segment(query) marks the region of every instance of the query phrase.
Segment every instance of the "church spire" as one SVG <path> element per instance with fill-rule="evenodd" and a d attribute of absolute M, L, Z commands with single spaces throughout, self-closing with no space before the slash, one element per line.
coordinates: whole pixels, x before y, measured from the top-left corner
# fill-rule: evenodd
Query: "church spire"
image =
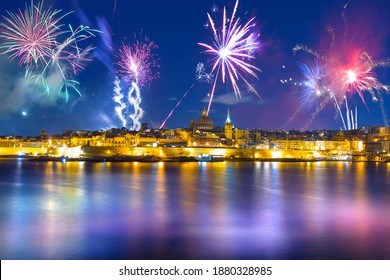
<path fill-rule="evenodd" d="M 227 118 L 225 122 L 226 123 L 230 124 L 231 123 L 230 114 L 230 110 L 228 107 Z"/>

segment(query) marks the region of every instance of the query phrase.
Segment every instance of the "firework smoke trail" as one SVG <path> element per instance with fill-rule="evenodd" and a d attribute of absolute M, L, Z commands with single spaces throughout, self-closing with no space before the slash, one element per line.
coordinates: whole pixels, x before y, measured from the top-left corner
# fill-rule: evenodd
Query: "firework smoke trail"
<path fill-rule="evenodd" d="M 302 110 L 303 107 L 301 106 L 300 105 L 297 109 L 291 116 L 283 125 L 279 127 L 279 129 L 283 129 L 287 127 L 296 117 Z"/>
<path fill-rule="evenodd" d="M 312 55 L 318 59 L 322 61 L 324 59 L 323 55 L 322 55 L 318 52 L 307 46 L 301 45 L 296 45 L 293 49 L 293 53 L 295 54 L 300 51 L 303 51 Z"/>
<path fill-rule="evenodd" d="M 344 97 L 346 108 L 347 127 L 348 131 L 349 130 L 357 129 L 357 106 L 355 106 L 355 115 L 354 117 L 354 113 L 352 109 L 350 111 L 348 104 L 348 99 L 345 97 Z M 346 128 L 343 129 L 346 130 Z"/>
<path fill-rule="evenodd" d="M 332 96 L 334 101 L 335 107 L 336 107 L 341 118 L 344 129 L 345 130 L 347 129 L 345 121 L 339 105 L 339 103 L 336 98 L 335 94 L 332 91 L 331 93 L 331 98 Z"/>
<path fill-rule="evenodd" d="M 308 130 L 308 129 L 318 114 L 322 111 L 326 104 L 326 102 L 321 102 L 323 103 L 320 103 L 318 107 L 317 107 L 315 112 L 313 112 L 308 120 L 302 129 L 304 131 Z"/>
<path fill-rule="evenodd" d="M 355 106 L 355 129 L 358 129 L 358 113 L 357 106 Z"/>
<path fill-rule="evenodd" d="M 175 106 L 170 112 L 166 118 L 160 126 L 159 129 L 161 130 L 164 126 L 167 121 L 172 115 L 173 113 L 180 104 L 182 101 L 187 95 L 191 90 L 194 87 L 195 83 L 193 83 L 190 87 L 185 93 L 182 97 L 177 103 Z"/>
<path fill-rule="evenodd" d="M 117 72 L 118 76 L 120 77 L 115 79 L 123 81 L 124 85 L 116 90 L 114 89 L 115 94 L 114 98 L 119 94 L 123 94 L 122 92 L 127 91 L 127 101 L 134 111 L 126 116 L 123 115 L 123 111 L 129 112 L 128 105 L 123 109 L 123 101 L 118 102 L 115 100 L 118 104 L 115 108 L 116 112 L 118 111 L 122 112 L 121 116 L 117 114 L 119 119 L 123 122 L 122 117 L 126 119 L 127 117 L 131 119 L 133 123 L 130 129 L 133 130 L 139 130 L 141 126 L 140 120 L 143 116 L 144 112 L 140 105 L 142 101 L 141 92 L 141 87 L 149 85 L 151 81 L 158 77 L 159 73 L 154 69 L 159 68 L 156 57 L 156 55 L 152 52 L 158 47 L 155 43 L 144 37 L 143 41 L 136 41 L 132 46 L 123 44 L 118 53 L 118 60 L 117 65 L 119 68 Z"/>
<path fill-rule="evenodd" d="M 349 109 L 348 104 L 347 98 L 345 97 L 344 96 L 345 100 L 346 109 L 347 125 L 347 129 L 350 130 L 351 130 L 351 122 Z"/>
<path fill-rule="evenodd" d="M 237 83 L 240 79 L 258 96 L 257 92 L 249 82 L 244 78 L 244 74 L 250 75 L 257 78 L 256 72 L 261 70 L 248 62 L 254 58 L 253 53 L 261 47 L 255 35 L 251 33 L 251 29 L 256 25 L 254 23 L 255 17 L 251 18 L 247 23 L 241 25 L 240 18 L 236 18 L 236 14 L 239 1 L 237 0 L 234 7 L 231 17 L 227 19 L 226 6 L 223 10 L 222 28 L 218 29 L 209 13 L 207 13 L 209 22 L 213 35 L 213 40 L 212 45 L 201 43 L 197 43 L 206 49 L 205 53 L 213 56 L 212 73 L 216 72 L 213 85 L 210 92 L 210 98 L 207 111 L 209 113 L 215 90 L 217 81 L 220 77 L 223 83 L 230 81 L 234 92 L 237 98 L 241 97 L 241 93 Z"/>
<path fill-rule="evenodd" d="M 196 81 L 203 83 L 210 83 L 212 82 L 214 77 L 212 73 L 207 73 L 206 70 L 205 65 L 201 62 L 199 62 L 196 67 L 196 76 L 195 74 Z M 190 87 L 184 94 L 182 97 L 177 103 L 160 126 L 159 129 L 162 129 L 166 123 L 168 119 L 172 116 L 173 113 L 181 103 L 182 101 L 188 94 L 195 85 L 195 81 Z"/>
<path fill-rule="evenodd" d="M 355 126 L 355 122 L 354 117 L 353 110 L 350 110 L 351 118 L 351 129 L 356 129 Z"/>
<path fill-rule="evenodd" d="M 114 82 L 114 95 L 113 100 L 119 105 L 115 107 L 115 112 L 118 117 L 122 123 L 122 127 L 126 127 L 127 125 L 127 121 L 123 114 L 124 114 L 124 110 L 126 109 L 126 105 L 123 100 L 124 99 L 124 95 L 122 94 L 122 90 L 120 85 L 120 81 L 117 77 Z"/>
<path fill-rule="evenodd" d="M 382 93 L 380 92 L 378 92 L 378 96 L 377 101 L 378 99 L 380 107 L 382 114 L 382 116 L 384 121 L 384 125 L 387 126 L 389 125 L 388 118 L 387 116 L 385 107 L 384 102 L 382 95 Z"/>
<path fill-rule="evenodd" d="M 114 16 L 116 9 L 117 4 L 117 0 L 114 0 L 113 12 L 113 16 Z"/>
<path fill-rule="evenodd" d="M 316 117 L 325 107 L 333 98 L 334 103 L 334 107 L 335 106 L 340 117 L 341 118 L 344 130 L 347 130 L 347 126 L 345 122 L 345 120 L 341 111 L 341 109 L 339 103 L 335 97 L 335 95 L 331 92 L 316 108 L 315 112 L 312 113 L 309 119 L 306 123 L 302 129 L 303 130 L 307 130 L 310 126 Z M 349 116 L 346 117 L 349 118 Z"/>
<path fill-rule="evenodd" d="M 43 9 L 43 1 L 34 6 L 33 1 L 30 6 L 26 6 L 24 12 L 15 13 L 7 12 L 9 17 L 4 17 L 6 23 L 0 23 L 0 37 L 4 42 L 0 47 L 1 49 L 5 49 L 1 54 L 8 54 L 10 60 L 18 59 L 18 64 L 25 67 L 25 76 L 27 80 L 34 79 L 36 82 L 41 81 L 44 88 L 50 94 L 50 87 L 46 79 L 58 72 L 62 79 L 57 93 L 64 92 L 68 101 L 68 96 L 69 88 L 73 89 L 81 96 L 80 92 L 76 87 L 80 84 L 72 76 L 84 69 L 85 63 L 92 60 L 87 56 L 94 48 L 90 46 L 82 48 L 80 43 L 96 35 L 93 34 L 98 31 L 85 26 L 79 26 L 75 29 L 69 24 L 67 29 L 64 28 L 65 24 L 59 23 L 72 12 L 60 15 L 61 10 L 54 10 L 50 7 L 46 10 Z M 62 42 L 61 38 L 66 38 Z"/>
<path fill-rule="evenodd" d="M 319 113 L 324 109 L 327 104 L 333 100 L 334 105 L 342 121 L 343 126 L 345 131 L 346 129 L 346 124 L 338 102 L 333 92 L 329 92 L 327 89 L 327 93 L 324 98 L 320 101 L 316 107 L 316 109 L 310 116 L 310 117 L 302 129 L 303 130 L 307 130 Z M 299 107 L 302 108 L 302 107 L 303 106 Z"/>
<path fill-rule="evenodd" d="M 390 65 L 390 59 L 388 58 L 389 59 L 385 59 L 379 60 L 374 62 L 374 68 L 381 67 L 389 67 Z"/>

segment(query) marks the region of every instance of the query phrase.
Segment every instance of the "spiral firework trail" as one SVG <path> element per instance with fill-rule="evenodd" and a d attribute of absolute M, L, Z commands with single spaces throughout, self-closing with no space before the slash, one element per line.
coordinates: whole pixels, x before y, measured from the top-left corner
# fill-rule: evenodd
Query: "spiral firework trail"
<path fill-rule="evenodd" d="M 125 128 L 130 118 L 132 122 L 130 129 L 138 131 L 141 127 L 141 118 L 143 117 L 144 111 L 141 106 L 142 99 L 141 94 L 141 87 L 147 86 L 155 79 L 159 76 L 157 58 L 154 50 L 158 48 L 156 44 L 145 37 L 142 41 L 137 41 L 132 45 L 123 44 L 118 53 L 118 58 L 117 67 L 118 65 L 117 76 L 114 85 L 114 95 L 113 99 L 117 104 L 115 112 Z M 134 109 L 130 113 L 130 108 Z"/>
<path fill-rule="evenodd" d="M 237 98 L 241 97 L 241 93 L 238 84 L 239 79 L 243 80 L 249 90 L 258 95 L 258 93 L 255 89 L 246 79 L 243 75 L 249 75 L 257 78 L 256 72 L 261 70 L 247 61 L 254 59 L 254 54 L 260 47 L 259 36 L 252 31 L 255 26 L 254 22 L 255 16 L 244 24 L 241 23 L 240 18 L 236 18 L 236 14 L 239 1 L 237 0 L 230 18 L 227 17 L 226 6 L 223 10 L 222 21 L 222 25 L 219 30 L 208 12 L 208 19 L 213 35 L 213 44 L 197 43 L 206 49 L 205 53 L 213 56 L 212 61 L 214 61 L 212 67 L 212 72 L 215 76 L 211 90 L 207 113 L 209 112 L 218 79 L 222 79 L 223 83 L 230 81 L 234 92 Z"/>
<path fill-rule="evenodd" d="M 60 77 L 61 82 L 58 88 L 58 93 L 65 93 L 67 100 L 69 96 L 69 88 L 74 89 L 80 96 L 81 94 L 77 87 L 80 83 L 73 78 L 84 68 L 86 63 L 92 60 L 89 56 L 94 47 L 89 46 L 83 47 L 85 41 L 93 36 L 98 31 L 82 25 L 75 28 L 71 25 L 61 23 L 71 12 L 60 15 L 62 11 L 53 9 L 50 7 L 44 10 L 43 1 L 35 5 L 32 0 L 30 7 L 27 4 L 25 10 L 17 13 L 7 12 L 8 16 L 4 16 L 5 22 L 0 22 L 0 38 L 3 41 L 0 47 L 2 54 L 7 54 L 10 60 L 18 60 L 19 66 L 25 68 L 25 76 L 28 80 L 35 79 L 36 82 L 40 81 L 45 88 L 48 94 L 51 90 L 48 78 L 55 75 Z"/>
<path fill-rule="evenodd" d="M 128 101 L 130 105 L 134 107 L 134 111 L 129 116 L 132 120 L 133 121 L 133 125 L 131 129 L 136 131 L 140 130 L 141 126 L 140 119 L 143 117 L 144 111 L 141 107 L 140 104 L 142 100 L 139 86 L 134 82 L 132 82 L 132 85 L 128 93 Z"/>
<path fill-rule="evenodd" d="M 122 89 L 120 85 L 120 81 L 117 77 L 114 82 L 114 95 L 113 100 L 118 104 L 115 108 L 115 111 L 116 115 L 120 120 L 122 122 L 122 126 L 125 127 L 127 126 L 127 121 L 124 115 L 125 112 L 124 111 L 126 108 L 126 104 L 124 100 L 124 94 L 122 94 Z"/>

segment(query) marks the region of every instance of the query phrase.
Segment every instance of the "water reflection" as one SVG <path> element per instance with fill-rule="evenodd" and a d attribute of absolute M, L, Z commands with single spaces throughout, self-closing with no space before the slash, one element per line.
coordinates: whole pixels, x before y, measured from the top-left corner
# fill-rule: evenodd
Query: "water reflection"
<path fill-rule="evenodd" d="M 387 183 L 389 164 L 379 164 L 332 162 L 285 163 L 281 162 L 221 163 L 92 163 L 68 162 L 64 163 L 0 160 L 0 193 L 2 201 L 0 205 L 0 258 L 8 259 L 214 259 L 390 259 L 390 225 L 387 221 L 387 216 L 390 211 L 390 187 Z"/>

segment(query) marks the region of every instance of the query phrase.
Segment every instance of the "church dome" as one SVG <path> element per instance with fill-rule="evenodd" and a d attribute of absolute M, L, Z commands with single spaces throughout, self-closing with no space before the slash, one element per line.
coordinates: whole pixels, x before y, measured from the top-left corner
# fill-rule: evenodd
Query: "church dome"
<path fill-rule="evenodd" d="M 214 129 L 214 125 L 212 120 L 207 116 L 207 112 L 205 108 L 202 113 L 202 116 L 198 119 L 196 123 L 195 130 L 212 130 Z"/>

